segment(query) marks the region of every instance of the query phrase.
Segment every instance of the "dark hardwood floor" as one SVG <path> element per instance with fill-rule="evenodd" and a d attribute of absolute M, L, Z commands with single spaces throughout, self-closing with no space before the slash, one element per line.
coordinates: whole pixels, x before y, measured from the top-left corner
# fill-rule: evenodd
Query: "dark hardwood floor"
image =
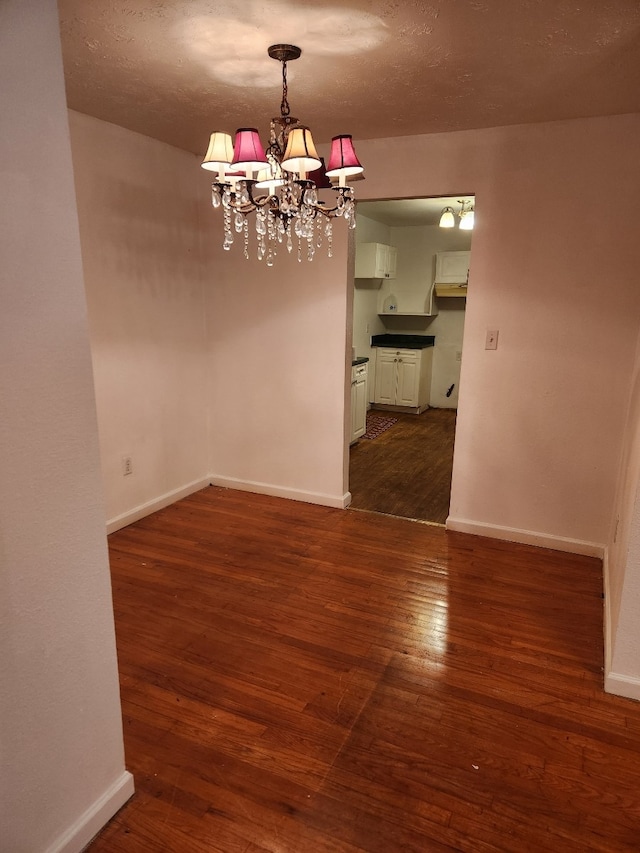
<path fill-rule="evenodd" d="M 372 440 L 360 440 L 350 448 L 349 488 L 352 495 L 351 508 L 372 511 L 444 524 L 449 510 L 456 413 L 455 409 L 428 409 L 420 415 L 372 410 L 372 414 L 396 417 L 399 421 L 383 434 Z"/>
<path fill-rule="evenodd" d="M 110 536 L 110 543 L 127 765 L 135 776 L 137 793 L 88 848 L 93 853 L 430 853 L 627 853 L 640 850 L 640 704 L 602 693 L 601 567 L 598 560 L 458 534 L 397 518 L 338 510 L 211 487 Z"/>

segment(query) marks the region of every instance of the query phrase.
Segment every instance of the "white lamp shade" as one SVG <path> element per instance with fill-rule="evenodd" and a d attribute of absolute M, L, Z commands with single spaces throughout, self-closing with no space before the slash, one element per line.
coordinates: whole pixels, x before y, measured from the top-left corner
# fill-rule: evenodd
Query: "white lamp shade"
<path fill-rule="evenodd" d="M 202 168 L 213 171 L 225 170 L 230 164 L 233 157 L 233 145 L 231 135 L 223 132 L 213 132 L 210 137 L 209 145 L 204 159 L 201 165 Z"/>
<path fill-rule="evenodd" d="M 451 207 L 447 207 L 442 211 L 439 223 L 439 227 L 444 228 L 455 228 L 455 218 L 453 209 Z"/>
<path fill-rule="evenodd" d="M 459 226 L 460 230 L 472 230 L 474 226 L 474 212 L 475 211 L 471 210 L 466 212 L 461 215 L 460 224 Z"/>
<path fill-rule="evenodd" d="M 287 171 L 301 174 L 311 172 L 321 167 L 322 163 L 317 153 L 309 128 L 301 126 L 290 129 L 286 148 L 281 167 Z"/>
<path fill-rule="evenodd" d="M 259 171 L 257 175 L 257 179 L 256 188 L 268 189 L 272 194 L 276 186 L 281 186 L 286 182 L 282 174 L 282 170 L 279 163 L 270 163 L 268 167 Z"/>

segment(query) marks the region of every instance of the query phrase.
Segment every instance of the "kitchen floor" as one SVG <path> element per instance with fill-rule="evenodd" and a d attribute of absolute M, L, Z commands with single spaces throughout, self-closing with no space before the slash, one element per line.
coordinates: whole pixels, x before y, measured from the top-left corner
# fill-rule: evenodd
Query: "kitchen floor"
<path fill-rule="evenodd" d="M 350 448 L 350 489 L 352 496 L 351 508 L 444 524 L 449 510 L 456 413 L 455 409 L 428 409 L 420 415 L 374 410 L 369 415 L 397 418 L 397 422 L 374 439 L 361 439 Z"/>

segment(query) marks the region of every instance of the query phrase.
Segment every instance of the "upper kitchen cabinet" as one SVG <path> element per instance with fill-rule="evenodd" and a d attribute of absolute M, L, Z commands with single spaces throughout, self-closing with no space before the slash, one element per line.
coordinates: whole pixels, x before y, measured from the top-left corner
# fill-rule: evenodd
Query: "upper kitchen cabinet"
<path fill-rule="evenodd" d="M 435 284 L 466 284 L 468 280 L 470 256 L 470 251 L 450 251 L 436 253 L 436 261 Z"/>
<path fill-rule="evenodd" d="M 395 247 L 379 243 L 360 243 L 356 245 L 355 266 L 355 278 L 370 279 L 395 279 L 397 267 L 397 252 Z"/>

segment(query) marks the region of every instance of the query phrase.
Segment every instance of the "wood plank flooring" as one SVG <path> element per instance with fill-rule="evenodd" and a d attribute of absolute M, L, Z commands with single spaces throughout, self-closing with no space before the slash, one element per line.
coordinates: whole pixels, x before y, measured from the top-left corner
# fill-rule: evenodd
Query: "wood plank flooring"
<path fill-rule="evenodd" d="M 455 409 L 428 409 L 420 415 L 382 411 L 373 413 L 398 418 L 398 422 L 383 434 L 372 440 L 360 440 L 350 448 L 349 488 L 352 495 L 351 508 L 372 511 L 444 524 L 449 511 L 456 413 Z"/>
<path fill-rule="evenodd" d="M 137 794 L 89 846 L 91 853 L 440 853 L 627 853 L 640 850 L 640 704 L 602 693 L 601 566 L 597 560 L 468 536 L 397 518 L 338 510 L 211 487 L 110 536 L 110 545 L 127 763 L 136 780 Z"/>

